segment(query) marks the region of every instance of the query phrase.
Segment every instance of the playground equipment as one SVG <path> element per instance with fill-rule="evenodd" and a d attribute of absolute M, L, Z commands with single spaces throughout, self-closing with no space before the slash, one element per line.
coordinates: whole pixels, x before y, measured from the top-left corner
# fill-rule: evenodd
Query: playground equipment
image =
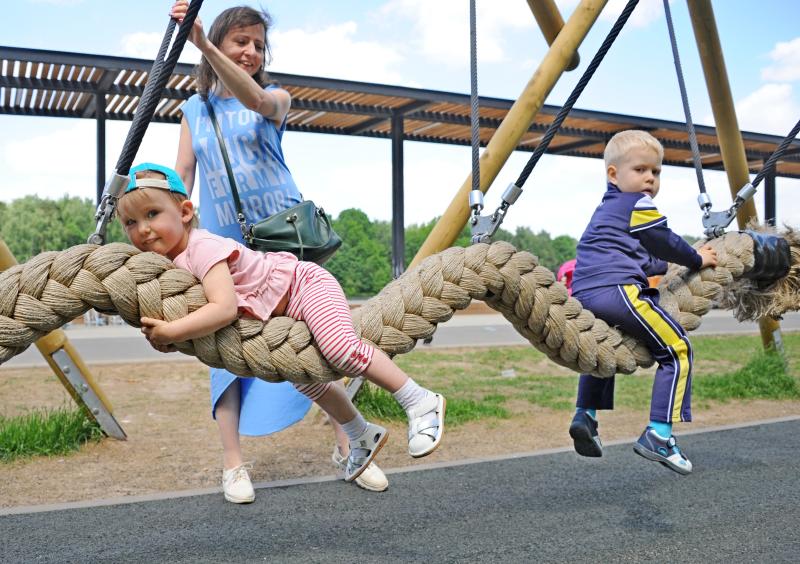
<path fill-rule="evenodd" d="M 558 363 L 579 371 L 604 376 L 635 371 L 636 367 L 653 364 L 647 348 L 597 319 L 566 293 L 566 288 L 528 252 L 517 252 L 509 243 L 499 242 L 462 248 L 454 247 L 430 257 L 392 283 L 352 314 L 358 335 L 391 355 L 407 352 L 460 309 L 467 307 L 472 299 L 480 299 L 505 316 L 524 337 Z M 51 329 L 93 307 L 118 313 L 127 323 L 138 327 L 141 315 L 173 321 L 206 304 L 201 284 L 188 272 L 177 268 L 165 257 L 114 242 L 106 246 L 80 245 L 61 252 L 43 253 L 0 274 L 0 362 L 5 361 Z M 791 252 L 791 269 L 768 289 L 756 292 L 754 286 L 768 278 L 752 280 L 747 275 L 758 271 L 762 261 L 756 239 L 745 233 L 729 233 L 710 242 L 718 252 L 719 266 L 692 273 L 673 265 L 660 284 L 662 307 L 689 331 L 696 328 L 715 300 L 734 307 L 747 303 L 736 315 L 777 315 L 800 306 L 798 275 L 800 268 L 800 235 L 790 232 L 783 235 Z M 176 345 L 181 352 L 197 356 L 202 362 L 244 376 L 256 376 L 269 381 L 289 380 L 300 383 L 329 381 L 343 377 L 329 366 L 318 351 L 305 324 L 286 317 L 275 317 L 266 322 L 244 317 L 213 334 Z"/>
<path fill-rule="evenodd" d="M 36 341 L 36 346 L 62 384 L 77 404 L 83 409 L 87 416 L 95 420 L 106 435 L 122 440 L 126 439 L 126 434 L 114 416 L 111 404 L 95 381 L 81 357 L 68 340 L 65 334 L 59 327 L 65 323 L 53 327 L 49 333 L 43 333 Z M 5 243 L 0 239 L 0 271 L 16 267 L 17 261 Z M 0 322 L 0 342 L 5 342 L 3 322 Z M 19 311 L 24 311 L 25 307 L 23 303 L 19 303 Z"/>
<path fill-rule="evenodd" d="M 422 260 L 433 248 L 450 246 L 469 216 L 467 197 L 472 179 L 468 178 L 451 206 L 415 258 L 412 269 L 353 314 L 360 335 L 391 355 L 411 350 L 416 341 L 430 336 L 438 324 L 479 298 L 504 315 L 533 344 L 556 362 L 582 372 L 605 376 L 632 371 L 653 362 L 644 346 L 609 327 L 567 296 L 566 289 L 527 252 L 518 252 L 506 243 L 478 244 L 467 249 L 451 248 Z M 59 253 L 45 253 L 0 275 L 0 321 L 0 363 L 26 347 L 52 324 L 91 308 L 117 312 L 135 327 L 142 315 L 173 320 L 204 304 L 202 288 L 189 273 L 175 268 L 165 257 L 140 252 L 128 245 L 115 244 L 102 247 L 84 244 Z M 731 232 L 712 241 L 719 255 L 719 267 L 692 274 L 674 266 L 660 282 L 662 306 L 688 330 L 695 329 L 714 299 L 735 309 L 737 317 L 776 315 L 798 307 L 798 271 L 800 239 L 791 231 L 781 235 L 791 259 L 777 281 L 760 271 L 764 258 L 759 236 Z M 275 381 L 285 379 L 297 382 L 326 381 L 342 377 L 327 365 L 315 347 L 304 323 L 280 317 L 264 322 L 244 318 L 214 334 L 179 345 L 180 351 L 195 355 L 210 366 L 222 366 L 235 373 Z M 479 190 L 484 193 L 520 138 L 604 5 L 603 0 L 583 0 L 558 34 L 538 70 L 493 137 L 481 158 Z M 45 298 L 37 303 L 27 298 L 20 281 L 37 280 L 31 292 Z M 23 302 L 31 307 L 18 314 L 16 304 Z"/>

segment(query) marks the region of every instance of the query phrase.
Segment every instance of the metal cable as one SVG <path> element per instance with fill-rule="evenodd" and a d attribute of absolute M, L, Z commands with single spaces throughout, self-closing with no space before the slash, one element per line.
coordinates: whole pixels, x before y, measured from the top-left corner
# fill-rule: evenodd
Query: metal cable
<path fill-rule="evenodd" d="M 698 183 L 699 189 L 702 195 L 706 193 L 706 188 L 704 181 L 701 158 L 695 130 L 691 115 L 686 87 L 682 70 L 674 28 L 669 5 L 669 0 L 663 0 L 665 12 L 672 50 L 681 96 L 686 122 L 686 126 L 689 138 L 693 161 Z"/>
<path fill-rule="evenodd" d="M 553 139 L 564 120 L 567 116 L 607 52 L 627 21 L 634 8 L 638 5 L 638 0 L 629 0 L 622 12 L 571 94 L 547 130 L 516 182 L 517 187 L 521 189 L 538 161 L 547 149 L 551 140 Z"/>
<path fill-rule="evenodd" d="M 752 185 L 755 189 L 763 179 L 775 166 L 778 159 L 784 154 L 788 147 L 800 131 L 800 119 L 791 131 L 784 139 L 776 150 L 772 154 L 753 180 Z"/>
<path fill-rule="evenodd" d="M 175 67 L 202 4 L 203 0 L 192 0 L 167 57 L 163 64 L 155 61 L 150 76 L 135 112 L 133 122 L 127 136 L 115 169 L 118 175 L 127 175 L 157 106 L 160 101 L 162 92 Z M 170 37 L 175 26 L 174 20 L 170 19 L 166 34 Z M 161 48 L 165 48 L 164 42 L 169 43 L 166 36 Z M 159 56 L 164 56 L 160 49 Z"/>
<path fill-rule="evenodd" d="M 477 43 L 476 20 L 476 0 L 470 0 L 470 67 L 471 89 L 470 99 L 471 105 L 471 146 L 472 168 L 472 190 L 480 190 L 480 183 L 479 148 L 480 143 L 479 132 L 479 108 L 477 74 Z"/>

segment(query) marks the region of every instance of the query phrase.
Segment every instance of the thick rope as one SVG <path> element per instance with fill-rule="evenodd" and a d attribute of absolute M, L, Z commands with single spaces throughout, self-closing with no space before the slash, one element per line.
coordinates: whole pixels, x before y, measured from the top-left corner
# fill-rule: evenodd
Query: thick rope
<path fill-rule="evenodd" d="M 531 253 L 517 251 L 505 241 L 462 248 L 451 248 L 430 257 L 392 283 L 353 314 L 359 336 L 391 355 L 409 352 L 418 340 L 432 336 L 438 324 L 444 322 L 474 299 L 482 300 L 505 316 L 520 333 L 555 362 L 581 372 L 606 377 L 652 364 L 653 360 L 644 345 L 614 329 L 583 308 Z M 41 337 L 92 308 L 108 313 L 118 313 L 129 324 L 138 327 L 141 315 L 174 321 L 207 303 L 201 285 L 189 272 L 177 268 L 166 258 L 153 253 L 144 253 L 127 244 L 116 243 L 103 246 L 79 245 L 61 252 L 45 252 L 0 274 L 0 363 L 12 357 Z M 177 345 L 181 352 L 196 356 L 208 366 L 223 367 L 240 376 L 255 376 L 268 381 L 323 382 L 343 377 L 322 358 L 305 324 L 286 317 L 277 317 L 264 322 L 244 317 L 214 334 Z M 752 282 L 739 280 L 754 264 L 752 239 L 745 234 L 731 233 L 709 242 L 718 252 L 719 266 L 691 274 L 685 268 L 672 266 L 660 285 L 662 305 L 688 330 L 696 328 L 715 300 L 730 304 L 743 294 L 753 295 Z M 800 271 L 800 238 L 789 232 L 793 263 L 791 273 L 777 284 L 784 289 L 760 291 L 762 304 L 746 306 L 750 313 L 779 315 L 790 309 L 798 309 L 798 275 Z"/>

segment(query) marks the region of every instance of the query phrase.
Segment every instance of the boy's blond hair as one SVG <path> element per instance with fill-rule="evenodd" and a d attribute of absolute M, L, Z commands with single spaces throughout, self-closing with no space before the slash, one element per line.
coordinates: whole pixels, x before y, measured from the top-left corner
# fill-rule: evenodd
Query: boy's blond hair
<path fill-rule="evenodd" d="M 648 132 L 640 130 L 626 130 L 617 133 L 611 138 L 606 146 L 604 153 L 604 158 L 606 170 L 611 165 L 618 166 L 626 154 L 633 148 L 649 148 L 655 151 L 658 156 L 659 161 L 663 161 L 664 149 L 660 142 Z"/>

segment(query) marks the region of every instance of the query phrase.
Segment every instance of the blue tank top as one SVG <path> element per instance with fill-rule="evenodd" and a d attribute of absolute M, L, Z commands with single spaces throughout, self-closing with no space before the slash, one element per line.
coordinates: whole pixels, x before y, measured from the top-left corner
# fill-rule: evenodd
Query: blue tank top
<path fill-rule="evenodd" d="M 245 216 L 251 224 L 302 202 L 302 197 L 285 162 L 281 144 L 282 135 L 285 129 L 285 121 L 278 129 L 274 122 L 243 106 L 235 97 L 223 98 L 209 94 L 225 143 Z M 215 132 L 203 100 L 196 93 L 183 105 L 182 110 L 191 132 L 193 148 L 198 164 L 200 197 L 199 214 L 201 227 L 219 235 L 242 241 L 228 178 Z M 268 85 L 265 90 L 277 87 Z"/>

